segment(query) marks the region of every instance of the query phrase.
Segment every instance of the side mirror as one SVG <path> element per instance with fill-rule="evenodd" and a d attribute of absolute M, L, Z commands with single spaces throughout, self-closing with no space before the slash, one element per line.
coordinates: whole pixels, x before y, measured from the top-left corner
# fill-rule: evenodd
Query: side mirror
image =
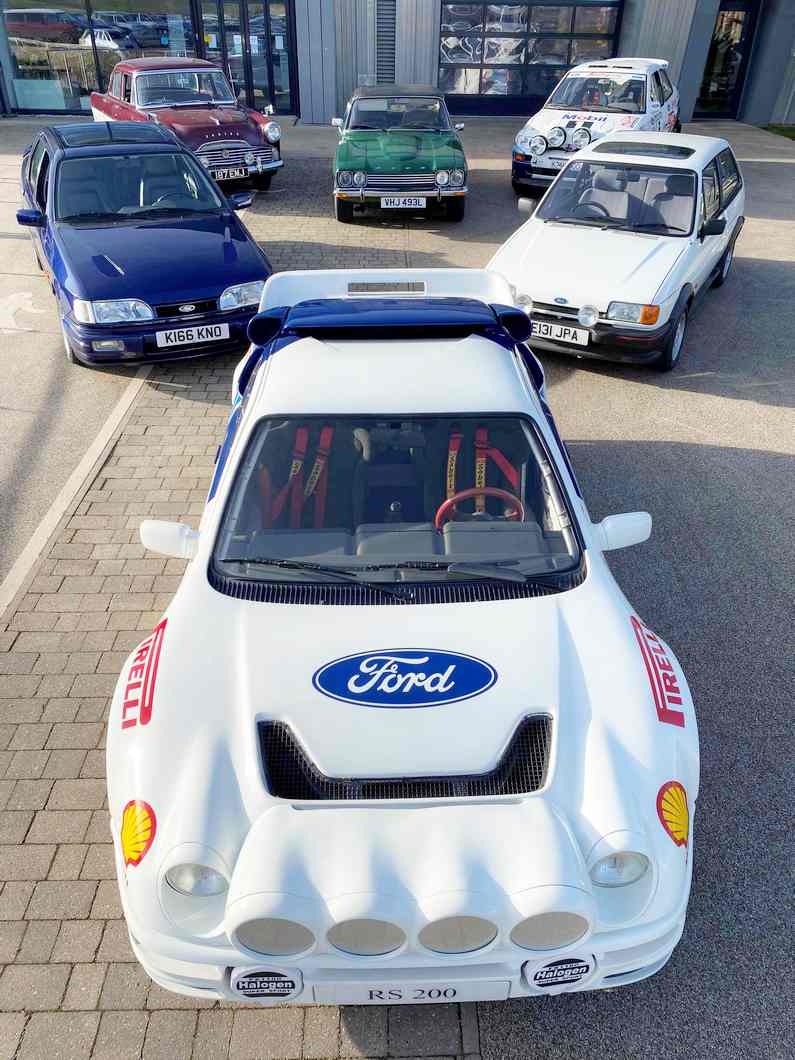
<path fill-rule="evenodd" d="M 16 214 L 17 223 L 22 226 L 41 228 L 45 226 L 46 222 L 44 215 L 39 209 L 19 209 Z"/>
<path fill-rule="evenodd" d="M 186 524 L 176 522 L 156 520 L 144 520 L 141 524 L 139 530 L 140 539 L 146 549 L 167 556 L 183 559 L 192 559 L 196 554 L 198 547 L 199 534 Z"/>
<path fill-rule="evenodd" d="M 335 117 L 331 119 L 331 125 L 336 128 L 341 129 L 343 125 L 343 119 L 339 117 Z"/>
<path fill-rule="evenodd" d="M 726 218 L 713 217 L 702 226 L 701 233 L 702 237 L 705 236 L 722 235 L 725 230 L 726 226 Z"/>
<path fill-rule="evenodd" d="M 517 208 L 519 212 L 531 215 L 535 212 L 536 206 L 536 201 L 525 197 L 520 197 L 517 202 Z"/>
<path fill-rule="evenodd" d="M 233 210 L 238 211 L 250 207 L 254 200 L 254 194 L 251 192 L 238 192 L 227 196 L 228 202 Z"/>
<path fill-rule="evenodd" d="M 650 514 L 645 512 L 633 512 L 608 516 L 598 524 L 592 524 L 598 544 L 602 551 L 608 551 L 622 548 L 641 543 L 647 540 L 651 534 L 652 522 Z"/>
<path fill-rule="evenodd" d="M 459 123 L 455 123 L 454 127 L 455 131 L 460 131 L 464 130 L 465 126 L 465 123 L 461 122 Z"/>

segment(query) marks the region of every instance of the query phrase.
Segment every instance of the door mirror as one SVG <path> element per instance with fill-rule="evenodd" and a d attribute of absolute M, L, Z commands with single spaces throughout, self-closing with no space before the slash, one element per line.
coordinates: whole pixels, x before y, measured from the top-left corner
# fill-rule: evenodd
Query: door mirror
<path fill-rule="evenodd" d="M 517 202 L 517 208 L 519 212 L 531 215 L 534 213 L 537 205 L 536 201 L 532 199 L 524 197 L 520 197 Z"/>
<path fill-rule="evenodd" d="M 339 117 L 335 117 L 331 119 L 331 125 L 336 128 L 341 129 L 343 125 L 343 119 Z"/>
<path fill-rule="evenodd" d="M 593 524 L 593 528 L 597 542 L 602 551 L 615 550 L 644 542 L 649 538 L 652 526 L 651 516 L 645 512 L 633 512 L 608 516 L 598 524 Z"/>
<path fill-rule="evenodd" d="M 455 131 L 460 131 L 464 130 L 465 127 L 465 123 L 461 122 L 462 123 L 455 123 L 454 127 Z"/>
<path fill-rule="evenodd" d="M 156 520 L 144 520 L 141 524 L 139 530 L 140 539 L 146 549 L 167 556 L 183 559 L 193 559 L 198 549 L 199 534 L 188 525 L 176 522 Z"/>
<path fill-rule="evenodd" d="M 254 194 L 251 192 L 238 192 L 227 196 L 228 201 L 232 209 L 236 211 L 250 207 L 254 200 Z"/>
<path fill-rule="evenodd" d="M 724 233 L 726 226 L 726 218 L 713 217 L 702 226 L 701 233 L 702 237 L 707 236 L 720 235 Z"/>
<path fill-rule="evenodd" d="M 46 222 L 44 215 L 39 209 L 19 209 L 16 214 L 17 223 L 22 226 L 41 228 L 45 226 Z"/>

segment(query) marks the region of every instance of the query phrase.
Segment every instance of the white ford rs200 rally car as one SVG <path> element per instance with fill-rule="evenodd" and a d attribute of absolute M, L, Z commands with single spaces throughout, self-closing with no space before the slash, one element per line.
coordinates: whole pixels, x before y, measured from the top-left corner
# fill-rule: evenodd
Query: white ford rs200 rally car
<path fill-rule="evenodd" d="M 236 374 L 236 399 L 198 532 L 178 523 L 144 522 L 140 533 L 147 548 L 191 560 L 170 608 L 125 664 L 111 708 L 107 749 L 109 802 L 120 892 L 134 951 L 150 976 L 167 989 L 192 996 L 272 1003 L 394 1004 L 519 998 L 621 985 L 652 975 L 667 962 L 683 930 L 692 872 L 692 820 L 700 778 L 696 722 L 686 680 L 670 648 L 638 617 L 611 577 L 603 552 L 645 540 L 651 529 L 646 513 L 615 515 L 593 525 L 545 401 L 541 368 L 524 345 L 529 326 L 503 278 L 472 269 L 280 273 L 269 279 L 249 334 L 256 344 Z"/>
<path fill-rule="evenodd" d="M 607 134 L 623 130 L 680 132 L 679 93 L 668 77 L 668 62 L 660 59 L 614 58 L 586 63 L 570 69 L 557 85 L 542 109 L 530 118 L 516 136 L 512 156 L 512 185 L 517 194 L 536 194 L 548 187 L 575 152 Z"/>

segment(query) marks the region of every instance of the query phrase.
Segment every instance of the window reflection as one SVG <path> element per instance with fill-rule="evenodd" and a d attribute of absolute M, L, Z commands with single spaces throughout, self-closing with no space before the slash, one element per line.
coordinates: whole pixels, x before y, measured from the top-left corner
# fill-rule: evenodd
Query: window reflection
<path fill-rule="evenodd" d="M 480 62 L 482 55 L 482 38 L 478 36 L 450 36 L 440 39 L 440 58 L 442 62 Z"/>
<path fill-rule="evenodd" d="M 439 70 L 439 86 L 446 94 L 475 94 L 479 93 L 480 70 L 470 68 L 442 66 Z"/>
<path fill-rule="evenodd" d="M 83 4 L 68 0 L 56 9 L 16 6 L 6 7 L 3 15 L 11 62 L 9 93 L 11 105 L 20 109 L 39 110 L 89 110 L 89 94 L 96 88 L 97 76 L 89 31 L 89 23 Z M 123 54 L 117 51 L 117 60 Z"/>
<path fill-rule="evenodd" d="M 496 69 L 484 70 L 482 80 L 481 93 L 489 95 L 521 95 L 523 88 L 523 74 L 522 69 Z"/>
<path fill-rule="evenodd" d="M 481 32 L 483 28 L 483 5 L 479 3 L 448 3 L 442 5 L 441 32 L 457 34 L 472 32 Z"/>
<path fill-rule="evenodd" d="M 486 10 L 486 33 L 501 32 L 506 33 L 525 32 L 527 28 L 527 16 L 528 10 L 526 5 L 496 4 L 488 4 Z"/>
<path fill-rule="evenodd" d="M 497 63 L 501 64 L 512 63 L 520 64 L 524 62 L 525 54 L 525 38 L 487 38 L 485 42 L 484 63 Z"/>

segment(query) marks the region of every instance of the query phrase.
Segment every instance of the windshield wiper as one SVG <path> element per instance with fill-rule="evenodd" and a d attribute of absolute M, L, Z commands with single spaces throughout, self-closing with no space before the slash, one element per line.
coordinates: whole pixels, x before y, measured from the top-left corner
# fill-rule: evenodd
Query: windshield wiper
<path fill-rule="evenodd" d="M 343 568 L 306 561 L 283 559 L 277 559 L 269 557 L 241 557 L 227 556 L 220 559 L 221 563 L 232 563 L 251 564 L 259 566 L 272 566 L 280 569 L 291 570 L 322 574 L 332 580 L 336 580 L 363 585 L 388 595 L 402 597 L 402 593 L 379 583 L 360 579 L 356 573 L 347 568 Z"/>
<path fill-rule="evenodd" d="M 562 224 L 569 224 L 592 227 L 604 227 L 604 219 L 598 221 L 566 217 L 567 218 L 552 217 L 544 219 L 545 223 L 552 222 Z"/>
<path fill-rule="evenodd" d="M 58 218 L 59 222 L 64 223 L 73 223 L 85 221 L 110 220 L 117 220 L 121 215 L 116 212 L 95 212 L 91 213 L 86 213 L 67 215 Z"/>
<path fill-rule="evenodd" d="M 527 576 L 516 570 L 506 568 L 496 564 L 473 562 L 451 562 L 447 568 L 447 576 L 457 576 L 464 579 L 471 578 L 479 578 L 512 582 L 527 584 Z"/>
<path fill-rule="evenodd" d="M 638 231 L 643 230 L 664 229 L 665 231 L 678 232 L 685 234 L 687 234 L 687 230 L 680 227 L 658 222 L 646 222 L 632 225 L 632 230 Z"/>

